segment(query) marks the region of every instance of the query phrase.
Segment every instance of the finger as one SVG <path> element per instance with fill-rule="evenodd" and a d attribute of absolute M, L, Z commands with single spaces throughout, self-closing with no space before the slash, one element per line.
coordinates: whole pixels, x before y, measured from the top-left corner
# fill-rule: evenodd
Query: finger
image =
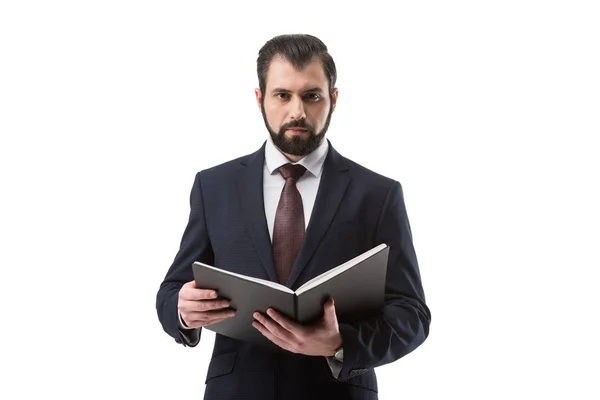
<path fill-rule="evenodd" d="M 178 304 L 178 309 L 182 316 L 185 316 L 186 321 L 204 321 L 211 318 L 211 315 L 216 312 L 222 312 L 221 317 L 235 315 L 235 310 L 226 308 L 229 306 L 228 302 L 220 300 L 216 302 L 198 301 L 183 301 Z M 205 303 L 216 303 L 214 304 L 203 304 Z"/>
<path fill-rule="evenodd" d="M 278 346 L 286 350 L 293 352 L 291 346 L 285 341 L 272 334 L 265 326 L 256 321 L 252 322 L 252 326 L 260 332 L 264 336 L 272 342 Z"/>
<path fill-rule="evenodd" d="M 220 319 L 227 319 L 232 317 L 236 314 L 234 310 L 225 310 L 221 311 L 212 311 L 201 313 L 201 318 L 204 318 L 204 320 L 209 321 Z"/>
<path fill-rule="evenodd" d="M 334 300 L 333 298 L 329 298 L 325 303 L 324 306 L 324 310 L 327 311 L 329 309 L 334 308 Z"/>
<path fill-rule="evenodd" d="M 220 319 L 209 321 L 203 322 L 203 325 L 201 326 L 207 326 L 216 324 L 221 322 L 227 319 L 228 318 L 222 318 L 224 319 Z"/>
<path fill-rule="evenodd" d="M 273 309 L 269 308 L 266 313 L 276 322 L 288 331 L 293 334 L 301 334 L 303 330 L 303 326 L 279 313 Z"/>
<path fill-rule="evenodd" d="M 323 322 L 324 326 L 329 327 L 337 327 L 338 325 L 337 315 L 336 315 L 334 299 L 330 298 L 324 307 L 324 311 Z"/>
<path fill-rule="evenodd" d="M 327 319 L 331 319 L 331 318 L 336 316 L 335 311 L 335 305 L 334 300 L 335 299 L 331 298 L 324 304 L 324 318 Z"/>
<path fill-rule="evenodd" d="M 186 313 L 185 316 L 186 321 L 195 322 L 207 322 L 219 319 L 226 319 L 235 316 L 235 311 L 231 310 L 227 310 L 223 311 L 219 311 L 199 312 L 194 312 Z"/>
<path fill-rule="evenodd" d="M 205 327 L 207 326 L 216 324 L 223 321 L 227 319 L 228 318 L 222 318 L 224 319 L 220 319 L 208 321 L 197 321 L 191 322 L 187 325 L 191 328 L 198 328 Z"/>
<path fill-rule="evenodd" d="M 192 302 L 192 307 L 191 311 L 200 311 L 200 312 L 213 310 L 217 310 L 227 308 L 232 304 L 227 300 L 203 300 L 197 301 Z"/>
<path fill-rule="evenodd" d="M 275 336 L 287 342 L 293 341 L 293 334 L 271 319 L 256 311 L 253 316 L 261 324 L 266 328 Z"/>
<path fill-rule="evenodd" d="M 199 289 L 191 286 L 183 287 L 180 293 L 182 298 L 186 300 L 203 300 L 214 299 L 218 297 L 216 291 L 209 289 Z"/>
<path fill-rule="evenodd" d="M 184 300 L 180 300 L 178 303 L 178 308 L 180 312 L 205 312 L 207 311 L 224 309 L 230 307 L 231 303 L 227 300 L 200 300 L 196 301 Z"/>

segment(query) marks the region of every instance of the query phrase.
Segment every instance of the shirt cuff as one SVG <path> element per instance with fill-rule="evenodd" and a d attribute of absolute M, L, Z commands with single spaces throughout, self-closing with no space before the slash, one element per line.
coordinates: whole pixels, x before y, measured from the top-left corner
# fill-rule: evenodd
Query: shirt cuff
<path fill-rule="evenodd" d="M 191 328 L 186 325 L 183 321 L 179 312 L 178 311 L 179 329 L 180 337 L 184 345 L 185 346 L 194 347 L 198 344 L 200 340 L 200 336 L 201 328 Z"/>
<path fill-rule="evenodd" d="M 334 378 L 338 380 L 340 373 L 342 369 L 343 363 L 335 358 L 333 357 L 326 357 L 326 360 Z"/>
<path fill-rule="evenodd" d="M 178 312 L 179 327 L 182 329 L 187 330 L 191 330 L 195 328 L 191 328 L 186 325 L 183 320 L 180 313 Z"/>

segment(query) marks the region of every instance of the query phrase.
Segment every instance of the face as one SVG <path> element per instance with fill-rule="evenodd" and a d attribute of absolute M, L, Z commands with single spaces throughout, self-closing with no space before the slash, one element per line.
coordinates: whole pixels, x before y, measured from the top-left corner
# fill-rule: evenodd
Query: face
<path fill-rule="evenodd" d="M 322 141 L 328 128 L 331 116 L 336 104 L 338 92 L 334 89 L 332 96 L 329 96 L 328 81 L 320 61 L 314 61 L 300 71 L 295 70 L 291 63 L 280 57 L 275 57 L 271 63 L 267 75 L 265 92 L 264 96 L 259 89 L 255 90 L 258 105 L 262 113 L 267 128 L 275 145 L 285 154 L 300 157 L 305 156 L 317 148 Z"/>

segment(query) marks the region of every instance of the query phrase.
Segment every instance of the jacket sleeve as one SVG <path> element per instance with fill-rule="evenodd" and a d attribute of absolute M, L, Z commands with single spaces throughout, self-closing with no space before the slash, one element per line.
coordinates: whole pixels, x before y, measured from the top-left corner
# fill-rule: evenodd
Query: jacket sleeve
<path fill-rule="evenodd" d="M 340 331 L 343 338 L 344 356 L 343 365 L 338 379 L 343 380 L 366 372 L 370 369 L 393 362 L 408 354 L 422 344 L 428 336 L 431 317 L 430 311 L 426 305 L 419 269 L 412 239 L 412 235 L 405 207 L 402 189 L 399 182 L 394 182 L 387 196 L 380 217 L 376 233 L 376 244 L 385 243 L 390 246 L 385 291 L 385 304 L 380 314 L 355 323 L 339 323 Z"/>
<path fill-rule="evenodd" d="M 197 172 L 190 197 L 190 213 L 187 225 L 180 243 L 180 247 L 158 291 L 156 299 L 156 307 L 159 320 L 164 330 L 179 343 L 185 346 L 196 346 L 200 339 L 201 329 L 185 329 L 179 324 L 178 299 L 178 292 L 184 284 L 194 279 L 192 269 L 193 261 L 199 261 L 209 264 L 214 264 L 214 256 L 208 235 L 205 218 L 201 180 L 201 172 Z"/>

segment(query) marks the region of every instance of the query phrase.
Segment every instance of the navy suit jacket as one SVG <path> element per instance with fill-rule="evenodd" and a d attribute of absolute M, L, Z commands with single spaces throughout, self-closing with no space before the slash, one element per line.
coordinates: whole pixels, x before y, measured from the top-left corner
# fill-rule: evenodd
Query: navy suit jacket
<path fill-rule="evenodd" d="M 330 144 L 314 206 L 301 249 L 293 267 L 287 286 L 294 290 L 312 278 L 382 243 L 390 245 L 386 282 L 385 305 L 379 313 L 359 320 L 339 322 L 344 348 L 343 367 L 337 380 L 333 377 L 324 357 L 312 357 L 274 350 L 233 339 L 217 334 L 206 379 L 205 400 L 249 399 L 377 399 L 377 383 L 374 368 L 395 361 L 412 351 L 425 341 L 429 331 L 430 312 L 426 304 L 401 186 L 398 182 L 375 173 L 341 156 Z M 178 327 L 178 293 L 183 284 L 193 280 L 192 262 L 199 261 L 239 273 L 278 282 L 264 209 L 263 190 L 264 145 L 254 153 L 200 172 L 196 176 L 190 198 L 190 217 L 181 241 L 180 248 L 158 291 L 156 305 L 159 319 L 165 331 L 181 344 L 186 343 Z"/>

